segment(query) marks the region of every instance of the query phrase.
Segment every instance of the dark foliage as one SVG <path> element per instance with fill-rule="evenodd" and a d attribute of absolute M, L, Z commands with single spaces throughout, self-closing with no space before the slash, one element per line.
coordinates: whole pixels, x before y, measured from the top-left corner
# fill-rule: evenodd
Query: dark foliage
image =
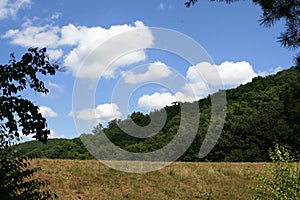
<path fill-rule="evenodd" d="M 41 189 L 46 187 L 49 183 L 47 181 L 36 178 L 33 177 L 35 173 L 42 169 L 38 168 L 30 168 L 30 161 L 36 156 L 26 156 L 21 154 L 13 147 L 7 147 L 0 150 L 0 199 L 7 200 L 38 200 L 55 199 L 56 195 L 51 193 L 49 190 L 45 190 Z"/>
<path fill-rule="evenodd" d="M 3 141 L 7 143 L 11 140 L 20 138 L 20 133 L 27 135 L 33 134 L 33 138 L 34 138 L 45 143 L 50 132 L 47 128 L 46 121 L 39 112 L 38 106 L 34 105 L 31 101 L 22 97 L 19 93 L 29 88 L 36 92 L 47 94 L 49 92 L 45 87 L 44 82 L 39 79 L 39 75 L 54 75 L 58 69 L 58 65 L 53 65 L 49 63 L 46 53 L 46 49 L 30 48 L 26 54 L 24 54 L 21 60 L 17 62 L 13 54 L 11 55 L 11 59 L 7 65 L 0 65 L 0 105 L 1 103 L 0 112 L 0 141 Z"/>

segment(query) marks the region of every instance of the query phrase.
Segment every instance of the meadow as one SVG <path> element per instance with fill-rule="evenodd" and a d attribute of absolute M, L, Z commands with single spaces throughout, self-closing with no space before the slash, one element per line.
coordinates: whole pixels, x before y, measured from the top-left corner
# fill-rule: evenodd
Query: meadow
<path fill-rule="evenodd" d="M 251 199 L 255 193 L 250 187 L 258 183 L 252 177 L 257 173 L 266 173 L 269 163 L 235 163 L 221 162 L 217 163 L 205 162 L 176 162 L 160 170 L 141 174 L 121 172 L 108 167 L 96 160 L 84 160 L 46 159 L 36 159 L 31 162 L 33 167 L 41 167 L 42 170 L 36 173 L 37 177 L 50 181 L 49 189 L 57 194 L 59 199 L 120 199 L 218 199 Z"/>

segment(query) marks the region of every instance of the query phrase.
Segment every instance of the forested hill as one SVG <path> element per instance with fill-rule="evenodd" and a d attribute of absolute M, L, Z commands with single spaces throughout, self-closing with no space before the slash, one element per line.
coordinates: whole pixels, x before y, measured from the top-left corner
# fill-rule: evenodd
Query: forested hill
<path fill-rule="evenodd" d="M 213 150 L 204 158 L 200 160 L 198 156 L 201 145 L 206 133 L 210 120 L 210 115 L 211 107 L 210 96 L 195 103 L 199 104 L 200 112 L 200 124 L 195 140 L 185 154 L 178 159 L 182 161 L 268 161 L 268 149 L 274 146 L 274 142 L 284 145 L 288 145 L 295 157 L 300 158 L 300 67 L 293 67 L 265 78 L 259 77 L 254 78 L 252 82 L 226 91 L 227 99 L 227 108 L 226 121 L 221 136 Z M 124 149 L 134 152 L 148 152 L 153 151 L 162 147 L 171 141 L 176 134 L 180 123 L 180 106 L 177 102 L 173 105 L 164 107 L 167 113 L 167 120 L 162 130 L 154 136 L 144 139 L 135 138 L 126 134 L 118 127 L 117 123 L 126 124 L 129 120 L 112 120 L 105 129 L 100 126 L 96 126 L 93 131 L 93 135 L 82 134 L 83 139 L 88 138 L 92 140 L 100 134 L 105 134 L 115 144 Z M 64 139 L 59 139 L 49 140 L 48 144 L 44 145 L 34 141 L 23 143 L 18 146 L 26 153 L 41 153 L 41 157 L 56 158 L 83 159 L 89 159 L 93 158 L 87 151 L 79 138 L 70 140 Z M 130 117 L 139 125 L 144 126 L 148 124 L 150 119 L 149 115 L 156 115 L 161 111 L 156 111 L 146 115 L 139 112 L 132 113 Z M 97 151 L 102 152 L 106 151 L 106 144 L 99 144 Z"/>

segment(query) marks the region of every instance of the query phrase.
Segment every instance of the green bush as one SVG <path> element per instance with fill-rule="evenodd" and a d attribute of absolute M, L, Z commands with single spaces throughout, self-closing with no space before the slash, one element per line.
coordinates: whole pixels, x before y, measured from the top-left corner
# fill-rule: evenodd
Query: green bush
<path fill-rule="evenodd" d="M 300 199 L 300 174 L 299 163 L 294 162 L 294 158 L 290 154 L 288 147 L 276 144 L 274 150 L 269 150 L 269 154 L 271 161 L 272 159 L 272 164 L 268 171 L 269 173 L 263 176 L 262 175 L 258 175 L 257 179 L 260 183 L 253 188 L 257 193 L 254 199 L 272 199 L 281 200 Z"/>
<path fill-rule="evenodd" d="M 30 162 L 35 156 L 29 156 L 21 155 L 14 147 L 8 146 L 0 149 L 0 200 L 36 200 L 55 199 L 56 195 L 51 193 L 49 190 L 43 189 L 49 184 L 48 181 L 45 181 L 38 178 L 33 178 L 33 174 L 40 170 L 40 168 L 34 168 L 30 167 Z"/>

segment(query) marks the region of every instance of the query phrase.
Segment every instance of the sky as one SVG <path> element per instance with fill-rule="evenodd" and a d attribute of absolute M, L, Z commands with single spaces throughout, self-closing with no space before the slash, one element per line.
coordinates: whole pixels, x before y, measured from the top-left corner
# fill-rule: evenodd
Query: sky
<path fill-rule="evenodd" d="M 105 125 L 114 118 L 125 118 L 134 111 L 139 111 L 145 113 L 161 108 L 175 101 L 191 101 L 205 97 L 210 93 L 220 89 L 233 88 L 251 81 L 255 76 L 266 76 L 288 68 L 292 66 L 294 53 L 281 47 L 277 40 L 280 33 L 284 31 L 284 25 L 281 21 L 270 28 L 261 27 L 258 22 L 262 13 L 260 7 L 248 1 L 240 1 L 229 5 L 224 3 L 202 1 L 190 8 L 184 7 L 184 0 L 118 1 L 97 1 L 45 0 L 41 1 L 29 0 L 0 0 L 0 44 L 1 48 L 0 63 L 5 64 L 9 61 L 9 54 L 14 53 L 18 60 L 30 47 L 46 47 L 51 62 L 59 64 L 63 71 L 52 77 L 42 77 L 50 91 L 48 95 L 43 95 L 30 92 L 25 93 L 25 97 L 30 99 L 39 107 L 41 112 L 48 122 L 48 127 L 51 131 L 50 138 L 72 138 L 77 137 L 82 133 L 89 133 L 94 125 L 101 123 Z M 174 53 L 170 47 L 164 49 L 162 44 L 170 39 L 174 45 L 182 50 L 181 55 Z M 198 58 L 193 61 L 186 59 L 190 55 L 194 55 Z M 202 47 L 202 53 L 198 54 L 197 47 Z M 211 75 L 217 71 L 218 76 Z M 24 136 L 25 140 L 31 139 Z M 215 80 L 219 77 L 221 81 Z"/>

